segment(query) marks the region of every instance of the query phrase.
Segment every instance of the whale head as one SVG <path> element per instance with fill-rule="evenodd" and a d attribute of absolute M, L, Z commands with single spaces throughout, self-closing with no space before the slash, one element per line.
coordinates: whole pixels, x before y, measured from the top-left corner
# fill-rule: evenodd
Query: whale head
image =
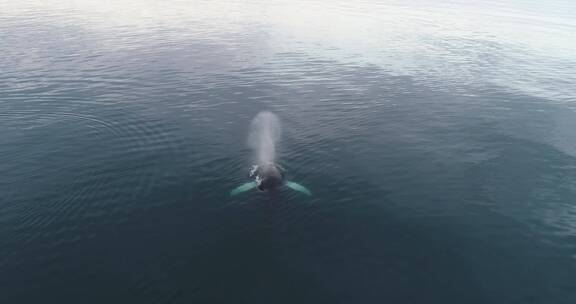
<path fill-rule="evenodd" d="M 259 165 L 256 174 L 256 180 L 258 183 L 258 189 L 262 191 L 270 190 L 278 188 L 283 185 L 284 181 L 284 175 L 280 168 L 274 164 L 268 164 L 264 165 Z"/>

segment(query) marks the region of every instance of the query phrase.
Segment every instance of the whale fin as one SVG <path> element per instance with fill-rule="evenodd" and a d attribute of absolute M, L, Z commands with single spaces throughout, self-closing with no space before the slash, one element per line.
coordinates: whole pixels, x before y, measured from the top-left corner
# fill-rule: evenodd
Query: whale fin
<path fill-rule="evenodd" d="M 294 182 L 288 181 L 285 185 L 294 190 L 308 195 L 312 195 L 312 194 L 308 189 L 303 186 L 299 184 Z"/>
<path fill-rule="evenodd" d="M 252 182 L 246 183 L 233 189 L 230 193 L 231 196 L 235 196 L 236 195 L 247 191 L 256 188 L 258 185 L 258 183 L 254 181 Z"/>

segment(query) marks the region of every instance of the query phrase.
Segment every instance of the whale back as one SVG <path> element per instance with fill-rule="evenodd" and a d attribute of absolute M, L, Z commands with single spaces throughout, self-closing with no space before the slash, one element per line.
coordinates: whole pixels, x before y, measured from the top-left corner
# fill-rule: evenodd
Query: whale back
<path fill-rule="evenodd" d="M 259 167 L 258 172 L 258 176 L 260 180 L 260 185 L 259 183 L 258 189 L 262 191 L 267 190 L 274 189 L 279 187 L 283 184 L 284 180 L 284 174 L 276 165 L 272 164 L 267 164 L 269 165 L 264 165 Z"/>

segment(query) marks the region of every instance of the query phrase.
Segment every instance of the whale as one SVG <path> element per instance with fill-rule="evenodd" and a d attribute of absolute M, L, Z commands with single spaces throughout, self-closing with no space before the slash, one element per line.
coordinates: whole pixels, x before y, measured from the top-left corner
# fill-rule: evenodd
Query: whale
<path fill-rule="evenodd" d="M 268 111 L 264 111 L 257 114 L 251 123 L 248 139 L 248 145 L 254 150 L 254 157 L 257 164 L 251 167 L 249 173 L 249 178 L 254 180 L 239 186 L 232 190 L 230 194 L 233 196 L 253 189 L 257 189 L 263 192 L 271 192 L 286 187 L 307 195 L 311 195 L 311 192 L 303 186 L 295 182 L 285 180 L 285 171 L 276 161 L 276 146 L 280 136 L 281 131 L 279 119 L 276 115 Z"/>
<path fill-rule="evenodd" d="M 254 189 L 256 189 L 262 192 L 273 192 L 285 187 L 307 195 L 313 195 L 307 188 L 300 184 L 292 181 L 287 181 L 285 178 L 284 170 L 280 165 L 272 163 L 267 164 L 259 165 L 254 165 L 250 168 L 249 177 L 255 179 L 252 181 L 244 184 L 232 190 L 230 194 L 233 196 Z"/>

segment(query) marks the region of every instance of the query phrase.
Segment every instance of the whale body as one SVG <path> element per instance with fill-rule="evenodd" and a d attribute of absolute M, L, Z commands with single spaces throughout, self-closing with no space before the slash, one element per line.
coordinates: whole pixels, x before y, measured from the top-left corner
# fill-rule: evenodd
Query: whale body
<path fill-rule="evenodd" d="M 303 186 L 297 183 L 290 181 L 286 181 L 285 178 L 284 169 L 276 164 L 271 163 L 263 165 L 255 165 L 251 167 L 249 175 L 250 178 L 254 178 L 254 181 L 242 185 L 231 191 L 231 195 L 233 196 L 246 191 L 256 188 L 261 191 L 272 191 L 277 190 L 285 186 L 296 191 L 309 195 L 311 195 L 311 192 Z"/>

